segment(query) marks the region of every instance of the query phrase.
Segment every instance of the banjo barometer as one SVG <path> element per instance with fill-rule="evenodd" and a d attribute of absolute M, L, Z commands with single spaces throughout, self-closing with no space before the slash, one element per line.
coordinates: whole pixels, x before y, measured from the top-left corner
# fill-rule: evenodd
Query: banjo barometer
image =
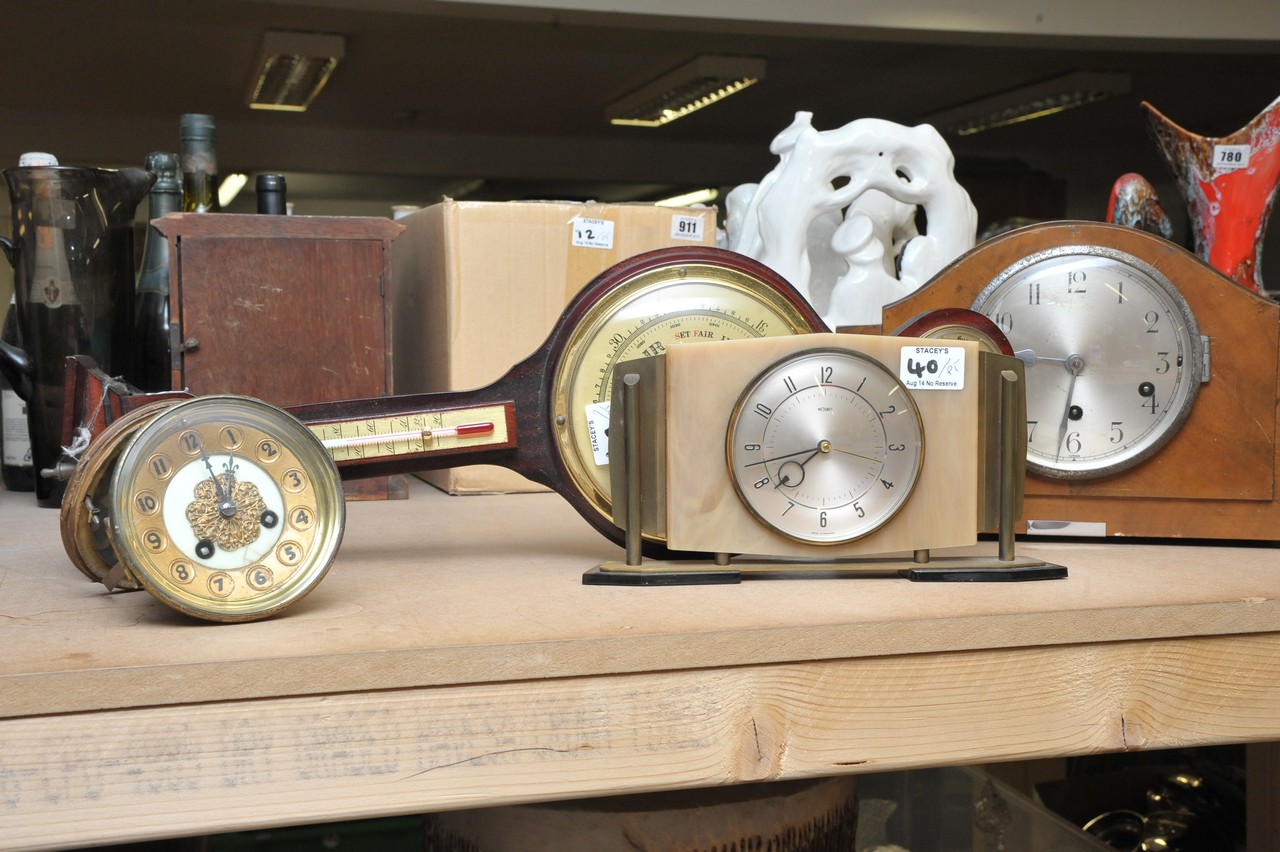
<path fill-rule="evenodd" d="M 322 578 L 335 553 L 342 526 L 341 480 L 480 463 L 505 466 L 560 493 L 595 528 L 618 543 L 624 535 L 611 521 L 608 430 L 612 372 L 619 362 L 658 354 L 685 343 L 791 336 L 826 330 L 819 317 L 783 279 L 759 263 L 736 253 L 699 246 L 646 252 L 604 271 L 572 300 L 541 347 L 495 383 L 477 390 L 393 396 L 304 405 L 282 410 L 240 396 L 202 397 L 136 416 L 120 446 L 92 456 L 81 503 L 66 512 L 64 539 L 75 563 L 92 576 L 139 582 L 169 606 L 210 620 L 245 620 L 271 615 L 300 597 Z M 116 395 L 108 406 L 81 406 L 96 413 L 140 408 L 154 398 L 143 394 L 122 403 L 116 384 L 77 378 L 86 395 Z M 92 521 L 114 531 L 107 551 L 100 538 L 82 532 Z M 288 461 L 279 465 L 251 448 L 266 447 Z M 665 552 L 657 538 L 647 544 L 653 553 Z M 304 515 L 313 521 L 309 528 L 294 522 Z M 258 498 L 239 496 L 251 486 Z M 237 434 L 233 441 L 218 421 Z"/>

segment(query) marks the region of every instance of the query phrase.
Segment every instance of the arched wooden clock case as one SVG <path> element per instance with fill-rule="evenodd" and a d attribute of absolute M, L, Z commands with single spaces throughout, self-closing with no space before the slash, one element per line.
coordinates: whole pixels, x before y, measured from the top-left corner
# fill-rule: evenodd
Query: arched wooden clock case
<path fill-rule="evenodd" d="M 883 329 L 894 329 L 923 312 L 943 308 L 982 308 L 980 297 L 992 283 L 1038 254 L 1076 249 L 1103 250 L 1135 259 L 1171 283 L 1182 296 L 1206 345 L 1205 372 L 1189 410 L 1164 445 L 1126 470 L 1090 478 L 1059 478 L 1028 472 L 1023 529 L 1033 532 L 1139 537 L 1280 540 L 1280 453 L 1276 450 L 1280 427 L 1280 305 L 1235 283 L 1177 245 L 1145 232 L 1102 223 L 1056 222 L 1027 227 L 987 240 L 952 263 L 919 291 L 883 309 Z M 1027 368 L 1028 394 L 1034 393 L 1033 383 L 1057 373 Z M 1014 331 L 1009 335 L 1015 350 L 1028 346 Z"/>

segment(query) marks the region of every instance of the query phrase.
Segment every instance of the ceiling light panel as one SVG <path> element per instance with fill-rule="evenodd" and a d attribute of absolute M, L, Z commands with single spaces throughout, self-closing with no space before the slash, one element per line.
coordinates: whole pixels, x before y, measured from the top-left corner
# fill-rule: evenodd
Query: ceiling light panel
<path fill-rule="evenodd" d="M 756 83 L 765 77 L 766 62 L 760 58 L 702 55 L 633 91 L 609 106 L 605 114 L 612 125 L 658 127 L 715 103 Z"/>
<path fill-rule="evenodd" d="M 1088 72 L 1072 72 L 1050 79 L 1004 92 L 926 116 L 924 121 L 945 132 L 958 134 L 962 136 L 1043 117 L 1129 92 L 1131 79 L 1128 74 Z"/>
<path fill-rule="evenodd" d="M 258 109 L 301 112 L 306 110 L 322 89 L 345 52 L 345 39 L 339 35 L 312 33 L 269 31 L 264 34 L 263 45 L 251 79 L 248 104 L 251 108 Z"/>

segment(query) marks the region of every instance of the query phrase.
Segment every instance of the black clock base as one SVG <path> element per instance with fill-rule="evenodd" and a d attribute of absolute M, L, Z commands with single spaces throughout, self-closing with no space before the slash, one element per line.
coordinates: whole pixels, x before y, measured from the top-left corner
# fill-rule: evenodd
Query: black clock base
<path fill-rule="evenodd" d="M 907 558 L 885 558 L 816 562 L 747 561 L 722 566 L 707 562 L 677 561 L 649 561 L 635 566 L 616 561 L 603 563 L 583 573 L 583 585 L 654 586 L 736 584 L 745 579 L 820 579 L 863 577 L 899 578 L 917 582 L 1014 582 L 1066 578 L 1069 572 L 1065 566 L 1022 557 L 1006 561 L 982 557 L 943 558 L 924 563 Z"/>
<path fill-rule="evenodd" d="M 735 584 L 741 583 L 742 573 L 735 568 L 717 566 L 711 563 L 649 561 L 640 566 L 628 566 L 620 562 L 604 563 L 583 573 L 583 585 L 652 586 Z"/>
<path fill-rule="evenodd" d="M 1027 564 L 1008 567 L 991 566 L 983 567 L 938 567 L 926 566 L 900 569 L 899 574 L 902 578 L 918 582 L 1012 582 L 1066 578 L 1068 574 L 1067 567 L 1050 563 Z"/>

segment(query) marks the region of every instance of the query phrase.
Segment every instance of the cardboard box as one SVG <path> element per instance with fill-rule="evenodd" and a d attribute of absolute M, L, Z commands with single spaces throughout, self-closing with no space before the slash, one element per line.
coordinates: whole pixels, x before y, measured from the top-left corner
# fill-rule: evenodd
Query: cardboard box
<path fill-rule="evenodd" d="M 393 330 L 394 383 L 397 393 L 467 390 L 491 384 L 542 345 L 569 300 L 600 272 L 635 254 L 670 245 L 715 245 L 715 208 L 667 208 L 644 204 L 609 204 L 550 202 L 460 202 L 447 200 L 399 219 L 406 228 L 392 250 L 392 279 L 395 283 Z M 453 494 L 545 490 L 518 474 L 495 466 L 474 465 L 420 474 L 422 478 Z"/>

